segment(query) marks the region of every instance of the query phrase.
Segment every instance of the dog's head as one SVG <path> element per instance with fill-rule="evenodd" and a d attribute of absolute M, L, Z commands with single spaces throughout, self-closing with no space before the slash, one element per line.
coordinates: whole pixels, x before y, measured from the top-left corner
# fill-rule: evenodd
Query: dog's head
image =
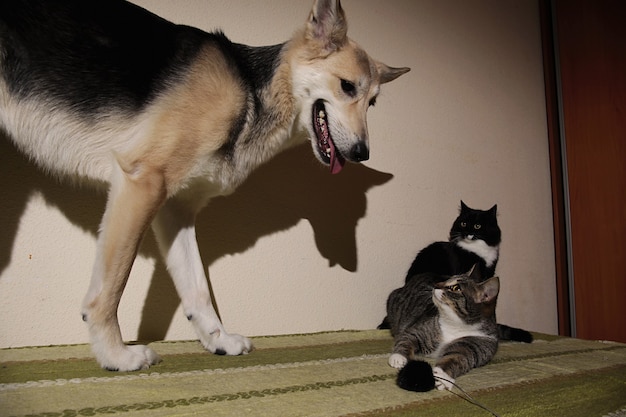
<path fill-rule="evenodd" d="M 299 122 L 301 127 L 307 130 L 316 156 L 322 163 L 330 166 L 332 173 L 339 173 L 346 161 L 360 162 L 369 159 L 369 143 L 366 114 L 369 107 L 373 106 L 380 91 L 380 85 L 393 80 L 410 70 L 409 68 L 393 68 L 373 59 L 353 41 L 347 37 L 347 22 L 339 0 L 315 0 L 305 28 L 295 40 L 296 44 L 292 61 L 293 90 L 301 105 Z"/>

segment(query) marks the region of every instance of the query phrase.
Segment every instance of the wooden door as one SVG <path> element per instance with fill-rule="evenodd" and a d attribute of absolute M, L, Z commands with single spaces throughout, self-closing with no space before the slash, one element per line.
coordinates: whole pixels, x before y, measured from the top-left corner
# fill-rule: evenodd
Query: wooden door
<path fill-rule="evenodd" d="M 556 60 L 556 76 L 560 83 L 560 101 L 558 111 L 560 118 L 560 134 L 563 160 L 564 205 L 569 226 L 568 236 L 570 301 L 572 307 L 573 335 L 581 338 L 626 341 L 626 2 L 602 0 L 554 0 L 552 6 L 553 38 Z"/>

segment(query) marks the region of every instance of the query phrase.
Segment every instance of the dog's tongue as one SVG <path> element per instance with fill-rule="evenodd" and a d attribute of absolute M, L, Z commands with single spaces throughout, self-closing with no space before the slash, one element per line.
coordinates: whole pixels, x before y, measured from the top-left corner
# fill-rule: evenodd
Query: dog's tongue
<path fill-rule="evenodd" d="M 330 168 L 332 174 L 338 174 L 342 170 L 345 163 L 345 159 L 337 152 L 333 142 L 330 139 L 329 143 L 330 149 Z"/>

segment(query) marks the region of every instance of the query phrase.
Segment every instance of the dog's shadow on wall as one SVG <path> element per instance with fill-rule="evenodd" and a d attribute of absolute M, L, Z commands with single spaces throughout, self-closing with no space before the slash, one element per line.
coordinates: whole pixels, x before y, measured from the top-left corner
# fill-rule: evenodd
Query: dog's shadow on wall
<path fill-rule="evenodd" d="M 303 144 L 284 152 L 254 172 L 233 195 L 213 199 L 199 215 L 196 227 L 200 249 L 205 266 L 209 267 L 218 259 L 226 255 L 242 252 L 254 245 L 259 238 L 293 227 L 303 219 L 308 220 L 314 232 L 314 237 L 319 254 L 327 259 L 330 266 L 339 265 L 347 271 L 357 272 L 356 224 L 366 215 L 367 202 L 366 193 L 370 188 L 387 183 L 394 176 L 360 165 L 349 165 L 338 175 L 332 175 L 313 158 L 309 144 Z M 0 208 L 0 273 L 9 265 L 20 219 L 29 199 L 36 191 L 42 194 L 48 204 L 58 208 L 71 223 L 96 235 L 106 201 L 106 193 L 86 187 L 68 185 L 45 175 L 16 150 L 4 136 L 0 133 L 0 188 L 2 195 Z M 138 338 L 145 341 L 160 340 L 164 338 L 179 304 L 179 299 L 163 263 L 160 259 L 152 233 L 148 233 L 141 249 L 142 255 L 158 259 L 144 306 Z"/>

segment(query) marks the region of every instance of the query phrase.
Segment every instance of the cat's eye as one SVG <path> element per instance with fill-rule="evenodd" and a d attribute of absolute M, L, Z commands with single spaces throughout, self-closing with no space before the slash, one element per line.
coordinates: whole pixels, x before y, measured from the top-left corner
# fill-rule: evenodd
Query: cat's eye
<path fill-rule="evenodd" d="M 475 224 L 474 227 L 474 229 L 479 230 L 482 226 L 479 224 Z"/>
<path fill-rule="evenodd" d="M 449 291 L 456 292 L 460 292 L 461 290 L 459 284 L 454 284 L 446 287 Z"/>
<path fill-rule="evenodd" d="M 467 223 L 466 222 L 462 222 L 460 223 L 461 227 L 465 228 L 467 225 Z"/>

